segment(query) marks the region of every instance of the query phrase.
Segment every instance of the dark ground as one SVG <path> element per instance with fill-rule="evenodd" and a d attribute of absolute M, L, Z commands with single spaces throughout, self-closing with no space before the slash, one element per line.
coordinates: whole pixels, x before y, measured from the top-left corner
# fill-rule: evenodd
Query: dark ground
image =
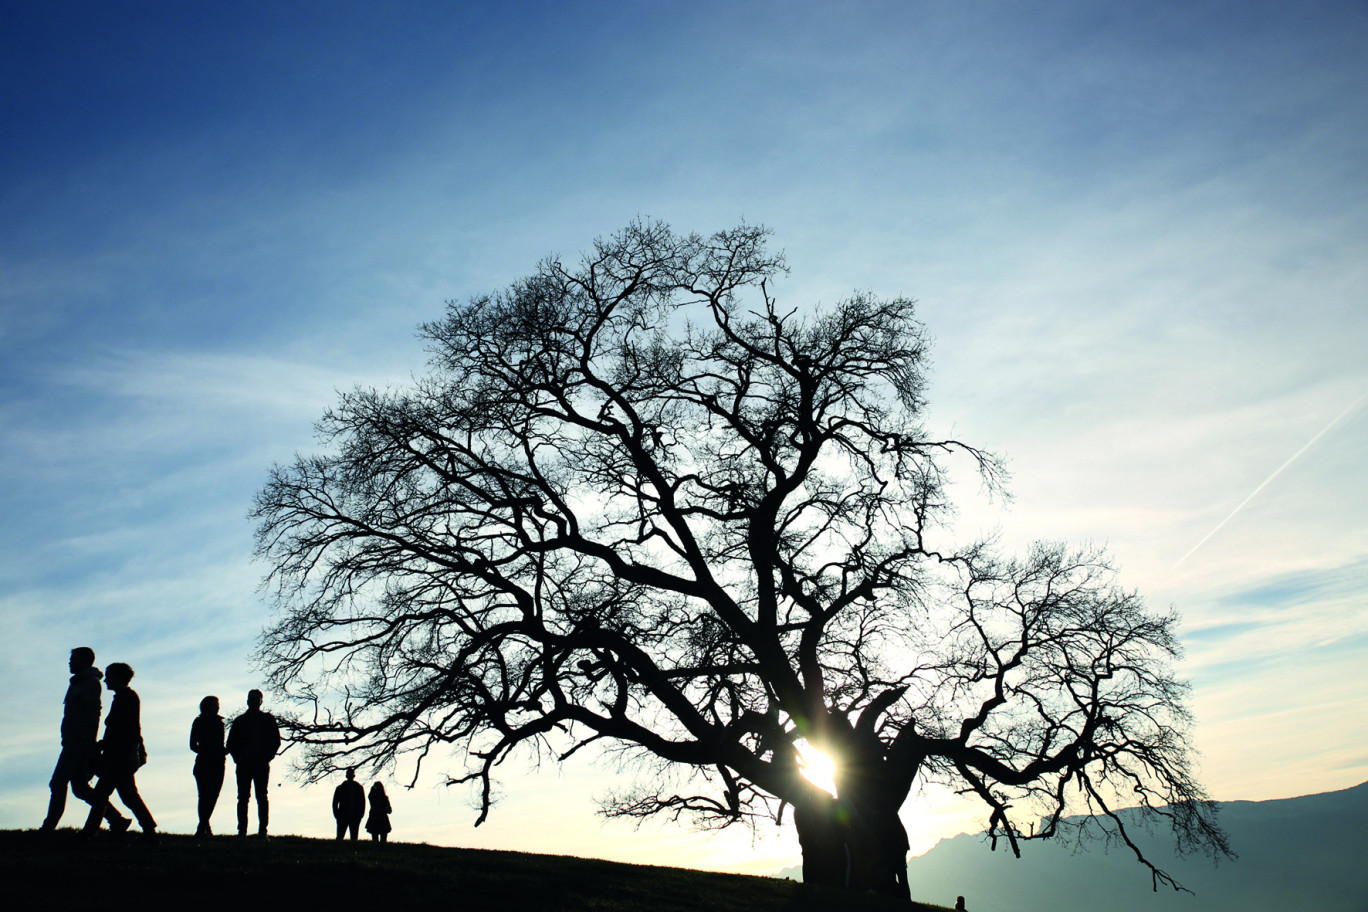
<path fill-rule="evenodd" d="M 117 840 L 105 831 L 86 844 L 70 829 L 48 834 L 31 831 L 0 831 L 0 906 L 9 909 L 76 909 L 94 912 L 129 909 L 234 909 L 243 912 L 271 909 L 420 909 L 561 912 L 695 912 L 893 912 L 941 912 L 942 906 L 897 904 L 884 898 L 811 888 L 785 880 L 565 857 L 396 843 L 381 845 L 285 836 L 268 840 L 164 835 L 152 845 L 133 832 Z"/>

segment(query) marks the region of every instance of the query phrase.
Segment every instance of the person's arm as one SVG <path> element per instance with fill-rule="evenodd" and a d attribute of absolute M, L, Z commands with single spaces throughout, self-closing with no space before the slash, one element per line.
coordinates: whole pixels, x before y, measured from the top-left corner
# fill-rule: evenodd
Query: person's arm
<path fill-rule="evenodd" d="M 190 750 L 195 753 L 199 753 L 203 743 L 203 739 L 200 732 L 201 726 L 201 720 L 198 716 L 192 723 L 190 732 L 189 745 Z"/>
<path fill-rule="evenodd" d="M 269 747 L 268 755 L 268 759 L 274 758 L 278 752 L 281 739 L 278 724 L 274 716 L 270 714 L 265 714 L 266 730 L 266 742 Z"/>
<path fill-rule="evenodd" d="M 99 677 L 84 677 L 79 681 L 74 681 L 69 688 L 68 702 L 64 712 L 64 734 L 67 734 L 66 726 L 70 717 L 72 740 L 99 739 L 99 733 L 101 709 L 101 686 Z"/>
<path fill-rule="evenodd" d="M 123 691 L 125 704 L 127 708 L 127 716 L 125 724 L 124 737 L 131 750 L 136 750 L 141 741 L 140 716 L 140 699 L 135 690 L 128 688 Z"/>

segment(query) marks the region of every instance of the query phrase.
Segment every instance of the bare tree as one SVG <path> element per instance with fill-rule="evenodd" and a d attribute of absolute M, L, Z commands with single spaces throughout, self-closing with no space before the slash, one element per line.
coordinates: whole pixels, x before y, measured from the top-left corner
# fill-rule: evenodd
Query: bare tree
<path fill-rule="evenodd" d="M 494 770 L 521 747 L 563 758 L 596 742 L 638 762 L 645 785 L 606 797 L 604 814 L 637 818 L 662 813 L 714 827 L 794 812 L 808 879 L 905 896 L 906 835 L 897 813 L 916 783 L 948 782 L 983 801 L 992 833 L 1011 845 L 1058 834 L 1072 809 L 1092 812 L 1108 837 L 1126 842 L 1159 883 L 1179 886 L 1140 853 L 1115 809 L 1136 802 L 1171 826 L 1182 848 L 1228 851 L 1191 767 L 1183 686 L 1172 677 L 1174 616 L 1149 612 L 1136 595 L 1118 589 L 1102 554 L 1041 544 L 1020 560 L 999 559 L 985 542 L 956 548 L 946 537 L 945 465 L 959 459 L 998 491 L 1001 467 L 991 454 L 923 429 L 926 338 L 910 300 L 858 295 L 808 315 L 778 305 L 770 282 L 785 271 L 782 257 L 766 252 L 766 230 L 745 225 L 707 237 L 674 235 L 665 224 L 636 222 L 570 267 L 553 257 L 506 291 L 449 306 L 445 318 L 422 328 L 431 350 L 430 373 L 405 390 L 348 392 L 318 425 L 327 453 L 274 469 L 253 510 L 279 620 L 263 636 L 261 656 L 277 687 L 306 704 L 292 735 L 310 749 L 303 769 L 315 780 L 358 761 L 416 760 L 414 777 L 431 751 L 454 752 L 468 764 L 448 781 L 478 786 L 481 823 L 490 810 Z M 799 774 L 802 739 L 836 760 L 837 798 Z"/>

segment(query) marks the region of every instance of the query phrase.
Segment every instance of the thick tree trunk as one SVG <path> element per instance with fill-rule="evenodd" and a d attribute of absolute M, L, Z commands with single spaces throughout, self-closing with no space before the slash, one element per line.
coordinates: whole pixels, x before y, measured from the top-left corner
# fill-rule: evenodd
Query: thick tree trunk
<path fill-rule="evenodd" d="M 827 886 L 848 886 L 850 878 L 850 859 L 844 822 L 845 813 L 836 800 L 824 797 L 813 797 L 795 807 L 794 817 L 803 857 L 803 883 Z"/>
<path fill-rule="evenodd" d="M 803 878 L 806 883 L 843 887 L 910 900 L 906 877 L 907 836 L 894 804 L 886 801 L 814 798 L 795 808 L 795 819 L 803 854 Z"/>
<path fill-rule="evenodd" d="M 908 839 L 897 813 L 897 805 L 886 801 L 851 802 L 850 821 L 847 832 L 852 860 L 851 888 L 904 899 L 910 899 L 906 878 L 906 860 L 908 848 Z"/>

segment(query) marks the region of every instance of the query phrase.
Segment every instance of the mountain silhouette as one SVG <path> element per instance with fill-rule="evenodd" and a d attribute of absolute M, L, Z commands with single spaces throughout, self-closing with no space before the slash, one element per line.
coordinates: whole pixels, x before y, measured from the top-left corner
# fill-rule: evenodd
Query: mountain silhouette
<path fill-rule="evenodd" d="M 1240 858 L 1214 865 L 1209 857 L 1176 857 L 1166 831 L 1140 832 L 1136 840 L 1149 857 L 1196 894 L 1178 893 L 1166 887 L 1152 893 L 1149 873 L 1124 846 L 1105 851 L 1096 843 L 1074 854 L 1071 845 L 1053 841 L 1025 843 L 1019 860 L 1003 847 L 989 852 L 984 835 L 963 835 L 939 842 L 930 852 L 909 860 L 908 876 L 914 898 L 966 895 L 968 909 L 995 912 L 1039 912 L 1046 909 L 1163 912 L 1190 910 L 1205 912 L 1281 912 L 1304 909 L 1320 912 L 1368 912 L 1368 782 L 1346 790 L 1280 800 L 1221 802 L 1220 820 Z"/>

